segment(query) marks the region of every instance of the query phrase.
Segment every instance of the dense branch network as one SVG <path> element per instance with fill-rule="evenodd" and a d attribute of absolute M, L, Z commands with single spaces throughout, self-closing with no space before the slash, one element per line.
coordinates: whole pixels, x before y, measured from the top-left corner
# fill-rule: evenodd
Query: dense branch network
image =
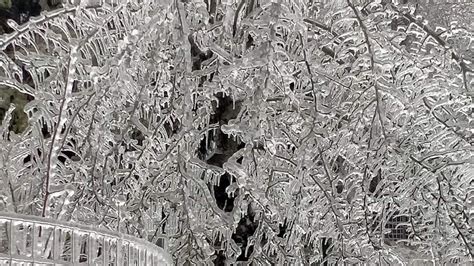
<path fill-rule="evenodd" d="M 462 32 L 472 37 L 470 30 L 454 27 L 441 32 L 413 14 L 411 6 L 389 1 L 339 0 L 335 1 L 179 0 L 159 1 L 142 0 L 138 1 L 107 1 L 78 6 L 66 4 L 18 26 L 11 21 L 12 31 L 0 37 L 0 86 L 23 96 L 21 108 L 28 120 L 20 127 L 8 128 L 17 111 L 12 107 L 6 110 L 0 130 L 1 178 L 7 186 L 0 189 L 1 209 L 97 225 L 142 237 L 156 243 L 161 235 L 169 236 L 169 251 L 178 264 L 196 262 L 220 265 L 240 261 L 265 265 L 359 263 L 374 261 L 395 264 L 414 256 L 441 263 L 462 263 L 472 260 L 472 232 L 467 207 L 474 194 L 472 185 L 473 133 L 472 106 L 472 62 L 447 43 Z"/>

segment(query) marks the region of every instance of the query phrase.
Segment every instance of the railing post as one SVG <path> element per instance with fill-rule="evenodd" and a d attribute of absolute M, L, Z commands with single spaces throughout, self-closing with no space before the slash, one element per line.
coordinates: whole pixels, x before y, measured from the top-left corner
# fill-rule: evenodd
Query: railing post
<path fill-rule="evenodd" d="M 9 247 L 10 251 L 10 257 L 13 257 L 14 253 L 15 243 L 14 229 L 13 220 L 9 220 L 10 222 L 10 249 Z"/>
<path fill-rule="evenodd" d="M 93 234 L 91 233 L 89 233 L 88 240 L 88 256 L 87 261 L 89 265 L 91 265 L 95 256 L 94 257 L 94 252 L 97 253 L 95 246 L 95 241 L 96 240 L 92 239 Z"/>
<path fill-rule="evenodd" d="M 137 263 L 138 266 L 140 264 L 140 260 L 141 256 L 140 255 L 141 253 L 139 248 L 137 247 L 138 248 L 134 249 L 135 256 L 135 260 Z"/>
<path fill-rule="evenodd" d="M 117 245 L 116 254 L 117 266 L 123 266 L 121 254 L 122 246 L 122 239 L 118 238 L 120 239 L 117 239 Z"/>
<path fill-rule="evenodd" d="M 59 258 L 59 254 L 57 254 L 59 249 L 57 241 L 58 243 L 59 239 L 58 241 L 57 230 L 57 226 L 54 226 L 53 229 L 53 242 L 52 246 L 53 250 L 52 251 L 52 256 L 53 260 L 58 260 Z"/>
<path fill-rule="evenodd" d="M 71 260 L 73 265 L 75 265 L 77 261 L 76 260 L 76 234 L 74 230 L 75 229 L 71 230 L 71 256 L 72 256 Z"/>
<path fill-rule="evenodd" d="M 36 228 L 36 224 L 34 221 L 32 224 L 32 250 L 31 248 L 32 256 L 33 260 L 35 260 L 36 254 L 35 255 L 37 242 L 36 235 L 37 231 Z"/>
<path fill-rule="evenodd" d="M 129 266 L 131 263 L 131 254 L 132 256 L 130 244 L 131 243 L 127 242 L 126 250 L 127 258 L 127 264 L 125 264 Z"/>
<path fill-rule="evenodd" d="M 104 235 L 103 246 L 103 251 L 102 253 L 104 266 L 108 266 L 109 262 L 108 260 L 109 256 L 109 242 L 106 235 L 105 237 Z"/>

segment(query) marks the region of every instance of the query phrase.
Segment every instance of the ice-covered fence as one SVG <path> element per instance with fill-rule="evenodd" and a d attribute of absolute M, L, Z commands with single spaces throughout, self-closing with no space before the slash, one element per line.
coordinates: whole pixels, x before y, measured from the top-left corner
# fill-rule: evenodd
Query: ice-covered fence
<path fill-rule="evenodd" d="M 68 223 L 39 217 L 0 212 L 0 265 L 31 265 L 31 263 L 45 265 L 172 265 L 171 259 L 165 250 L 166 239 L 163 238 L 159 246 L 135 237 L 90 226 Z"/>

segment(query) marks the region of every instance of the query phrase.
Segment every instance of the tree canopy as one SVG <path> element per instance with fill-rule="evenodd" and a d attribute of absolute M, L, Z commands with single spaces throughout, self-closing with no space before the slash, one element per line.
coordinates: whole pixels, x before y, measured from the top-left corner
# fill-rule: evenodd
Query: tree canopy
<path fill-rule="evenodd" d="M 20 26 L 10 19 L 11 33 L 0 36 L 0 88 L 28 96 L 28 102 L 20 106 L 29 121 L 18 131 L 10 127 L 16 105 L 7 107 L 0 130 L 0 210 L 93 224 L 156 241 L 160 235 L 169 236 L 169 251 L 179 266 L 186 262 L 219 265 L 243 260 L 258 265 L 305 265 L 315 263 L 376 263 L 394 265 L 414 258 L 453 263 L 465 263 L 473 257 L 472 208 L 474 204 L 474 142 L 472 49 L 473 31 L 464 20 L 453 21 L 448 27 L 436 26 L 415 12 L 415 3 L 386 0 L 274 0 L 270 1 L 250 0 L 92 0 L 69 3 L 33 18 Z"/>

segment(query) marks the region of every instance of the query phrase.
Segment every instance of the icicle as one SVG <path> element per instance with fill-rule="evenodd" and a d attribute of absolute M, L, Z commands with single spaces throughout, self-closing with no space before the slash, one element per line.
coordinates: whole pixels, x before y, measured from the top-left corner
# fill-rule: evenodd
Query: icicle
<path fill-rule="evenodd" d="M 233 107 L 234 111 L 236 109 L 235 106 L 235 97 L 234 93 L 232 93 Z"/>
<path fill-rule="evenodd" d="M 210 131 L 206 130 L 205 137 L 205 141 L 206 145 L 205 143 L 206 151 L 206 156 L 209 150 L 209 144 L 208 146 L 209 140 L 209 132 Z"/>
<path fill-rule="evenodd" d="M 250 244 L 246 246 L 245 250 L 245 254 L 246 258 L 248 255 L 248 251 L 249 247 L 253 247 L 253 245 L 250 245 Z"/>

